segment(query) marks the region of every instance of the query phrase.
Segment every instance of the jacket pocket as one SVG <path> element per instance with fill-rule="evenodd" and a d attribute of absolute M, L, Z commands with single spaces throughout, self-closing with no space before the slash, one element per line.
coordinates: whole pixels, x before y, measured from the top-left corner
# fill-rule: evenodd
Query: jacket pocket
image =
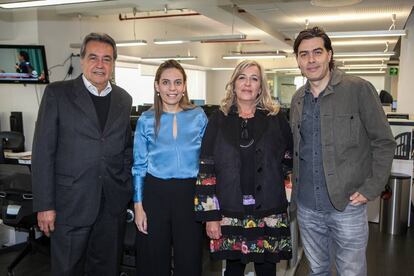
<path fill-rule="evenodd" d="M 358 112 L 351 114 L 340 114 L 335 116 L 335 134 L 336 132 L 335 138 L 339 146 L 344 150 L 350 147 L 354 147 L 358 146 L 359 142 L 360 120 Z"/>
<path fill-rule="evenodd" d="M 74 177 L 70 176 L 63 175 L 57 174 L 55 176 L 55 181 L 57 185 L 63 186 L 70 187 L 72 186 L 74 181 Z"/>

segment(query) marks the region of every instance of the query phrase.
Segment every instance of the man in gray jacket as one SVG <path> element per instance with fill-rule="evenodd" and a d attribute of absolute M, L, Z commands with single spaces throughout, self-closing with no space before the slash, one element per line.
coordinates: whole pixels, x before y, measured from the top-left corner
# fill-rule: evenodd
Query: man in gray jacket
<path fill-rule="evenodd" d="M 368 229 L 366 203 L 378 196 L 385 186 L 390 172 L 396 144 L 385 115 L 380 104 L 378 95 L 372 84 L 358 77 L 348 75 L 334 67 L 333 51 L 330 39 L 322 29 L 316 27 L 300 32 L 294 43 L 294 51 L 303 76 L 307 77 L 307 83 L 297 91 L 292 99 L 290 116 L 294 142 L 293 196 L 292 209 L 296 211 L 305 253 L 309 261 L 312 275 L 330 275 L 332 262 L 334 259 L 339 275 L 366 275 L 366 258 L 365 253 L 368 240 Z"/>

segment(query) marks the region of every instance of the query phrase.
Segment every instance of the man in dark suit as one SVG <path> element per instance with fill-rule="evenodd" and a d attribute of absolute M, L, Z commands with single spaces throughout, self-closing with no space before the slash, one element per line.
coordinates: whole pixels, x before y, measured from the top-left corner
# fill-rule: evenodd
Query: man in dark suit
<path fill-rule="evenodd" d="M 109 82 L 117 54 L 115 42 L 111 37 L 105 34 L 91 33 L 85 37 L 81 49 L 81 65 L 83 74 L 74 80 L 55 82 L 46 87 L 38 115 L 33 145 L 32 160 L 34 211 L 38 212 L 38 225 L 45 234 L 51 237 L 51 250 L 52 276 L 70 275 L 79 276 L 85 275 L 118 275 L 121 256 L 125 221 L 126 207 L 132 196 L 132 190 L 130 170 L 132 151 L 130 123 L 131 97 L 126 91 Z"/>

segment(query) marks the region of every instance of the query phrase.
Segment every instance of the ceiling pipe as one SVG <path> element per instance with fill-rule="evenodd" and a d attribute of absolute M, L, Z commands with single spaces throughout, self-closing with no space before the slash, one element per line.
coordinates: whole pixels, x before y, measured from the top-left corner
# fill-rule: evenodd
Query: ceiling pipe
<path fill-rule="evenodd" d="M 119 20 L 121 21 L 128 20 L 147 19 L 159 18 L 176 17 L 180 17 L 193 16 L 200 15 L 200 13 L 194 12 L 190 12 L 192 13 L 176 14 L 157 15 L 149 16 L 147 16 L 129 17 L 125 15 L 123 18 L 122 14 L 119 14 Z"/>

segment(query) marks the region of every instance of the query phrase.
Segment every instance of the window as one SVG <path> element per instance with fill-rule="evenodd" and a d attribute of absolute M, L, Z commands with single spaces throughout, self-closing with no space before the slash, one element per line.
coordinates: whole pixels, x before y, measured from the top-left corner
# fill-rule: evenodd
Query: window
<path fill-rule="evenodd" d="M 156 71 L 159 66 L 151 65 L 137 64 L 117 62 L 115 68 L 115 83 L 127 91 L 133 97 L 133 105 L 153 104 L 153 99 L 154 89 L 153 85 Z M 206 72 L 201 70 L 185 69 L 187 76 L 187 87 L 190 99 L 203 100 L 205 101 L 206 95 Z"/>

